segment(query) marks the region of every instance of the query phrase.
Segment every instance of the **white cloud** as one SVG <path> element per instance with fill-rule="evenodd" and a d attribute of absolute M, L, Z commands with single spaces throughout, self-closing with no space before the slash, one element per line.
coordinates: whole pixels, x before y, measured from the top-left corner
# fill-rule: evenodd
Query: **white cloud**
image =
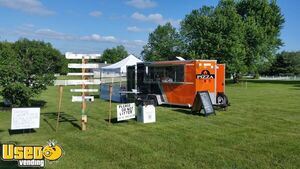
<path fill-rule="evenodd" d="M 35 34 L 35 35 L 47 38 L 54 39 L 66 40 L 70 40 L 74 39 L 74 37 L 70 35 L 68 35 L 64 33 L 58 32 L 50 29 L 44 28 L 46 29 L 39 29 L 34 32 Z"/>
<path fill-rule="evenodd" d="M 80 52 L 87 50 L 99 50 L 104 47 L 108 47 L 112 45 L 122 45 L 126 47 L 130 50 L 135 52 L 142 50 L 142 47 L 147 43 L 142 40 L 133 40 L 119 39 L 114 36 L 102 36 L 98 34 L 93 34 L 85 36 L 75 35 L 68 34 L 64 32 L 61 32 L 47 28 L 39 28 L 34 25 L 30 24 L 24 24 L 14 29 L 10 29 L 0 28 L 0 32 L 5 31 L 5 35 L 14 35 L 17 39 L 21 37 L 32 39 L 45 40 L 51 42 L 51 39 L 63 41 L 67 41 L 66 44 L 70 44 L 69 47 L 63 46 L 58 47 L 64 50 L 73 48 L 77 50 L 83 50 Z M 75 48 L 72 43 L 76 44 L 80 44 L 80 47 L 76 46 Z M 6 38 L 1 36 L 0 39 Z M 57 42 L 53 41 L 54 45 Z M 84 42 L 93 42 L 91 43 L 86 43 Z M 103 43 L 100 46 L 99 43 Z M 98 46 L 96 47 L 91 47 L 91 46 Z M 91 49 L 87 49 L 90 47 Z"/>
<path fill-rule="evenodd" d="M 32 35 L 35 30 L 34 31 L 35 27 L 33 24 L 24 24 L 18 27 L 17 28 L 13 33 L 17 33 L 15 34 L 23 36 L 29 35 Z"/>
<path fill-rule="evenodd" d="M 142 40 L 122 40 L 118 43 L 124 45 L 125 47 L 132 48 L 140 48 L 146 44 L 146 42 Z"/>
<path fill-rule="evenodd" d="M 158 13 L 152 14 L 150 14 L 147 16 L 143 14 L 136 12 L 131 15 L 132 20 L 133 19 L 139 21 L 148 22 L 152 22 L 158 24 L 164 24 L 168 22 L 169 22 L 175 27 L 179 27 L 179 25 L 181 21 L 181 19 L 176 20 L 172 19 L 165 19 L 162 15 Z"/>
<path fill-rule="evenodd" d="M 132 32 L 142 32 L 142 29 L 135 26 L 131 27 L 127 27 L 127 31 Z"/>
<path fill-rule="evenodd" d="M 16 28 L 16 30 L 10 32 L 13 34 L 17 35 L 21 37 L 33 38 L 44 39 L 50 39 L 67 40 L 71 40 L 76 39 L 76 37 L 68 34 L 52 30 L 48 28 L 43 28 L 39 29 L 34 26 L 36 25 L 30 24 L 24 24 Z"/>
<path fill-rule="evenodd" d="M 132 0 L 128 1 L 125 3 L 136 8 L 142 9 L 147 8 L 152 8 L 156 6 L 157 5 L 154 1 L 148 0 Z"/>
<path fill-rule="evenodd" d="M 79 38 L 80 40 L 89 41 L 104 42 L 115 42 L 118 40 L 113 36 L 101 36 L 98 34 L 91 34 L 93 35 L 83 36 Z"/>
<path fill-rule="evenodd" d="M 122 45 L 129 48 L 140 48 L 146 44 L 147 43 L 142 40 L 126 40 L 118 39 L 113 36 L 101 36 L 98 34 L 94 34 L 87 36 L 83 36 L 78 39 L 84 41 L 89 41 L 97 43 L 100 42 L 109 43 L 113 43 L 117 45 Z"/>
<path fill-rule="evenodd" d="M 0 0 L 0 6 L 16 10 L 33 14 L 44 15 L 51 15 L 55 14 L 55 12 L 48 9 L 43 5 L 43 3 L 38 0 Z"/>
<path fill-rule="evenodd" d="M 153 30 L 150 28 L 145 29 L 134 26 L 130 27 L 127 27 L 127 31 L 132 32 L 150 32 Z"/>
<path fill-rule="evenodd" d="M 148 14 L 150 15 L 146 16 L 140 13 L 136 12 L 132 14 L 131 17 L 133 19 L 140 21 L 144 21 L 153 22 L 158 24 L 162 24 L 164 20 L 163 21 L 163 16 L 161 14 L 157 13 L 153 14 Z"/>
<path fill-rule="evenodd" d="M 98 11 L 91 11 L 89 14 L 89 15 L 94 17 L 98 17 L 102 15 L 102 12 Z"/>
<path fill-rule="evenodd" d="M 98 34 L 91 34 L 93 35 L 84 36 L 80 37 L 79 40 L 86 41 L 96 42 L 100 42 L 113 43 L 119 45 L 124 45 L 126 47 L 137 48 L 142 46 L 146 44 L 147 43 L 141 40 L 122 40 L 118 39 L 113 36 L 102 36 Z"/>

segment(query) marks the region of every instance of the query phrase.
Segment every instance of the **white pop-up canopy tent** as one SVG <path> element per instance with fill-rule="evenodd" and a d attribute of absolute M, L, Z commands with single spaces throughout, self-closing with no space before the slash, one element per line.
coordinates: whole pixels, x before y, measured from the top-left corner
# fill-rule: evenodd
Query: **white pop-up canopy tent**
<path fill-rule="evenodd" d="M 104 77 L 111 77 L 126 76 L 127 68 L 125 67 L 135 65 L 139 62 L 143 62 L 141 60 L 137 58 L 133 55 L 129 55 L 129 56 L 118 62 L 108 66 L 104 67 L 101 68 L 101 76 Z"/>

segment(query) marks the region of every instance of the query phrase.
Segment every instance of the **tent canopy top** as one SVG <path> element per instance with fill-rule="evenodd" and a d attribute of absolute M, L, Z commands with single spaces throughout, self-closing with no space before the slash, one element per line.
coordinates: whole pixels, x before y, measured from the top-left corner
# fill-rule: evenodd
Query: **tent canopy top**
<path fill-rule="evenodd" d="M 126 66 L 130 66 L 134 65 L 139 62 L 143 62 L 141 60 L 137 58 L 133 55 L 129 55 L 129 56 L 118 62 L 108 66 L 103 67 L 101 68 L 105 70 L 110 69 L 122 69 L 124 66 L 126 69 Z"/>

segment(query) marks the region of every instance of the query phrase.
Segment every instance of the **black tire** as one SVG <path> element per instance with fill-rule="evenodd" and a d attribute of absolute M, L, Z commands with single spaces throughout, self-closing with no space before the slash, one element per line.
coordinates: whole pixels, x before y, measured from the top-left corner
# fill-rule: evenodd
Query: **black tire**
<path fill-rule="evenodd" d="M 222 107 L 226 107 L 230 104 L 229 103 L 228 99 L 226 95 L 222 93 L 219 93 L 216 98 L 216 103 Z"/>

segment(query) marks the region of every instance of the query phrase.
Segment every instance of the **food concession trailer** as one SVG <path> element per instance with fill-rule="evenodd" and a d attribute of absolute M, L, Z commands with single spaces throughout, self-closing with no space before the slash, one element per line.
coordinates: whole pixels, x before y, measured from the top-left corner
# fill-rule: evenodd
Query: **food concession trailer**
<path fill-rule="evenodd" d="M 225 94 L 225 64 L 217 64 L 217 60 L 195 60 L 183 61 L 179 61 L 167 61 L 149 62 L 139 63 L 135 66 L 131 66 L 127 67 L 127 91 L 137 91 L 137 98 L 144 100 L 153 100 L 156 105 L 166 104 L 184 106 L 192 107 L 197 91 L 208 91 L 212 102 L 214 105 L 218 105 L 226 108 L 228 104 L 228 100 Z"/>

